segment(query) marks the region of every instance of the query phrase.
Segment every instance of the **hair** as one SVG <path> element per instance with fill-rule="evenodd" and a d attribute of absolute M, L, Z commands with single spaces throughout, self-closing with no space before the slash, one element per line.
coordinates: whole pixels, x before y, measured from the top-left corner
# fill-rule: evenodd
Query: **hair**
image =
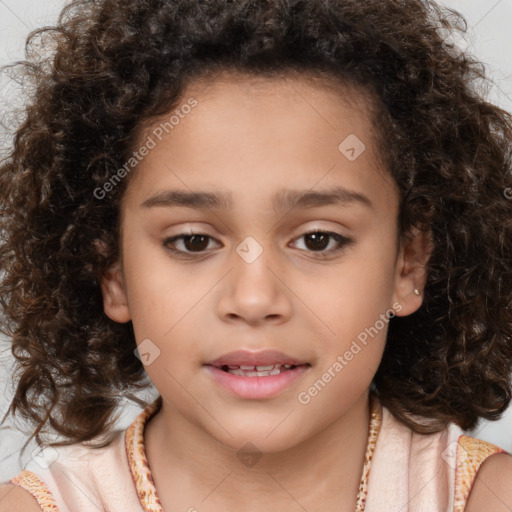
<path fill-rule="evenodd" d="M 512 117 L 484 99 L 479 87 L 487 82 L 484 64 L 446 42 L 449 34 L 466 32 L 466 21 L 461 14 L 426 0 L 78 0 L 65 7 L 56 26 L 36 30 L 27 38 L 27 60 L 9 68 L 34 87 L 8 154 L 0 164 L 1 268 L 0 300 L 6 334 L 12 339 L 17 385 L 9 411 L 31 421 L 37 441 L 48 427 L 62 437 L 60 444 L 88 441 L 110 430 L 122 396 L 136 400 L 136 392 L 150 385 L 141 362 L 134 354 L 136 344 L 131 323 L 118 324 L 104 314 L 100 279 L 119 257 L 119 206 L 129 175 L 102 200 L 94 194 L 129 160 L 142 123 L 176 108 L 189 82 L 227 69 L 255 76 L 284 76 L 293 73 L 330 77 L 374 97 L 372 114 L 380 152 L 400 192 L 399 234 L 406 237 L 414 228 L 430 231 L 433 247 L 427 266 L 428 275 L 422 307 L 411 316 L 391 319 L 383 358 L 372 384 L 381 401 L 398 419 L 418 433 L 438 432 L 452 421 L 467 430 L 475 426 L 479 418 L 498 419 L 511 400 L 512 322 L 512 202 L 505 193 L 512 181 L 511 164 Z"/>

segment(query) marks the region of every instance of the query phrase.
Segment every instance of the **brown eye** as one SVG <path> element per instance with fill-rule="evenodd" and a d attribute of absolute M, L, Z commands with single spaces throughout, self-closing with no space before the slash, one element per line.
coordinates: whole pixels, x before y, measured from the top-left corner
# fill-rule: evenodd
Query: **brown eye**
<path fill-rule="evenodd" d="M 181 234 L 164 240 L 163 245 L 168 249 L 176 253 L 181 253 L 185 255 L 193 253 L 203 253 L 208 246 L 210 240 L 214 240 L 213 238 L 205 234 L 201 234 Z M 171 246 L 182 246 L 177 249 Z"/>
<path fill-rule="evenodd" d="M 330 235 L 322 232 L 316 233 L 311 233 L 304 235 L 306 243 L 304 244 L 311 250 L 316 251 L 320 251 L 324 250 L 328 246 L 329 242 Z"/>
<path fill-rule="evenodd" d="M 208 245 L 208 237 L 204 235 L 192 235 L 183 238 L 184 244 L 187 249 L 194 252 L 205 250 Z"/>
<path fill-rule="evenodd" d="M 304 239 L 304 244 L 306 252 L 311 252 L 318 253 L 319 257 L 328 256 L 338 252 L 354 241 L 337 233 L 325 231 L 315 230 L 304 234 L 296 240 Z M 331 245 L 330 249 L 326 250 L 329 246 Z M 334 240 L 334 244 L 330 243 Z"/>

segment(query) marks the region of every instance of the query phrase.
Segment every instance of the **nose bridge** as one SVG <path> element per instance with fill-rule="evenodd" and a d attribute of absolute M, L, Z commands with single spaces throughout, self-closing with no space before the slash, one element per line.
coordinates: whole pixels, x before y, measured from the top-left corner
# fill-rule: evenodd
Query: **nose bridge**
<path fill-rule="evenodd" d="M 235 281 L 235 287 L 242 287 L 241 291 L 245 294 L 256 296 L 260 294 L 268 294 L 272 295 L 276 292 L 273 289 L 277 286 L 275 275 L 269 268 L 275 267 L 278 259 L 272 255 L 272 243 L 268 237 L 258 236 L 258 240 L 255 236 L 250 235 L 243 239 L 236 248 L 236 256 L 234 256 L 234 267 L 233 277 Z M 245 289 L 246 286 L 250 288 Z"/>
<path fill-rule="evenodd" d="M 253 236 L 248 236 L 236 247 L 236 252 L 241 259 L 248 265 L 251 265 L 259 260 L 261 266 L 261 260 L 265 260 L 267 258 L 260 258 L 264 252 L 268 253 L 269 244 L 264 241 L 261 236 L 258 237 L 262 243 L 260 244 L 257 239 Z M 262 244 L 265 244 L 265 250 L 264 248 Z"/>
<path fill-rule="evenodd" d="M 291 305 L 285 289 L 279 278 L 278 262 L 279 258 L 272 254 L 272 244 L 269 238 L 261 236 L 258 241 L 255 236 L 247 236 L 236 248 L 236 252 L 233 256 L 233 269 L 228 276 L 228 285 L 224 287 L 219 303 L 219 314 L 225 318 L 238 317 L 250 322 L 256 322 L 267 317 L 287 317 L 291 311 Z"/>

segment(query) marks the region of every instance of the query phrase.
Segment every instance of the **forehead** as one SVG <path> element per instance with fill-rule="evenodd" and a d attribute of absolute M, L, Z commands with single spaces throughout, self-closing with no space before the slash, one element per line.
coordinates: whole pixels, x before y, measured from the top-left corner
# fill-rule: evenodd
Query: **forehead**
<path fill-rule="evenodd" d="M 259 192 L 275 199 L 275 190 L 287 188 L 303 189 L 315 187 L 315 183 L 321 183 L 322 187 L 340 185 L 339 178 L 345 177 L 350 188 L 364 189 L 370 181 L 379 188 L 379 180 L 392 188 L 394 184 L 384 167 L 375 142 L 377 135 L 373 114 L 374 102 L 369 92 L 335 79 L 305 74 L 292 74 L 280 76 L 247 75 L 236 72 L 223 72 L 213 77 L 205 77 L 192 81 L 184 91 L 177 105 L 165 115 L 146 123 L 139 135 L 139 144 L 149 137 L 161 137 L 156 146 L 137 168 L 133 178 L 139 185 L 138 189 L 161 187 L 178 184 L 183 191 L 189 188 L 229 189 L 237 195 L 237 188 L 246 199 L 256 199 Z M 189 103 L 192 97 L 198 105 L 171 126 L 168 122 L 173 113 L 179 112 L 180 106 Z"/>
<path fill-rule="evenodd" d="M 374 122 L 378 101 L 377 97 L 367 88 L 355 85 L 347 80 L 327 73 L 295 70 L 259 74 L 230 70 L 225 70 L 218 72 L 208 71 L 190 81 L 178 100 L 170 111 L 162 116 L 145 120 L 137 134 L 142 138 L 169 120 L 169 114 L 176 112 L 192 97 L 200 103 L 200 115 L 189 116 L 186 124 L 194 128 L 194 118 L 200 117 L 197 123 L 207 127 L 212 116 L 218 116 L 218 128 L 226 129 L 226 124 L 221 126 L 221 122 L 229 117 L 231 124 L 251 122 L 255 129 L 258 124 L 267 122 L 268 128 L 276 133 L 275 126 L 269 125 L 276 120 L 265 116 L 269 111 L 278 112 L 283 121 L 305 120 L 313 129 L 320 123 L 334 131 L 338 130 L 338 122 L 344 118 L 355 131 L 359 128 L 375 141 L 379 137 L 379 132 Z M 168 127 L 174 132 L 183 131 Z M 340 106 L 343 111 L 340 119 Z M 199 111 L 195 108 L 194 115 Z M 166 134 L 171 130 L 165 130 Z"/>
<path fill-rule="evenodd" d="M 201 76 L 190 82 L 181 97 L 182 104 L 190 96 L 200 97 L 202 103 L 214 108 L 215 103 L 219 108 L 226 108 L 225 102 L 232 100 L 236 104 L 230 103 L 231 108 L 237 106 L 247 108 L 252 104 L 257 115 L 261 118 L 267 109 L 278 110 L 286 118 L 285 109 L 289 109 L 291 115 L 299 113 L 299 109 L 294 107 L 307 107 L 308 113 L 322 121 L 332 129 L 336 129 L 336 107 L 344 107 L 346 111 L 357 110 L 357 116 L 366 122 L 367 128 L 372 126 L 377 98 L 367 89 L 331 75 L 292 71 L 269 74 L 253 74 L 234 71 L 223 71 L 216 74 L 210 73 Z"/>

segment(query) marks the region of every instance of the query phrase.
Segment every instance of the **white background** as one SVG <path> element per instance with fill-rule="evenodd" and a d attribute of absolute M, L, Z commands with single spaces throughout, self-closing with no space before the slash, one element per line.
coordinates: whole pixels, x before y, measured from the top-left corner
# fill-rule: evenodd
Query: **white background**
<path fill-rule="evenodd" d="M 508 20 L 512 20 L 512 0 L 445 0 L 440 4 L 459 10 L 468 20 L 468 33 L 465 38 L 469 44 L 469 50 L 485 63 L 489 74 L 494 81 L 494 86 L 490 93 L 490 100 L 512 112 L 512 37 Z M 0 65 L 23 58 L 24 39 L 30 31 L 44 25 L 53 23 L 65 2 L 61 0 L 0 0 Z M 0 482 L 6 480 L 18 473 L 29 459 L 32 448 L 27 450 L 27 455 L 20 461 L 19 452 L 24 438 L 21 434 L 8 430 L 2 430 L 0 434 Z M 482 422 L 472 434 L 478 437 L 495 443 L 512 452 L 512 408 L 509 409 L 501 420 L 493 423 Z M 6 410 L 11 392 L 9 367 L 11 363 L 9 344 L 0 340 L 0 413 Z M 120 426 L 127 425 L 138 411 L 136 407 L 127 407 Z M 4 104 L 0 103 L 0 108 L 4 109 L 6 100 L 4 95 Z M 3 91 L 9 86 L 2 82 Z"/>

